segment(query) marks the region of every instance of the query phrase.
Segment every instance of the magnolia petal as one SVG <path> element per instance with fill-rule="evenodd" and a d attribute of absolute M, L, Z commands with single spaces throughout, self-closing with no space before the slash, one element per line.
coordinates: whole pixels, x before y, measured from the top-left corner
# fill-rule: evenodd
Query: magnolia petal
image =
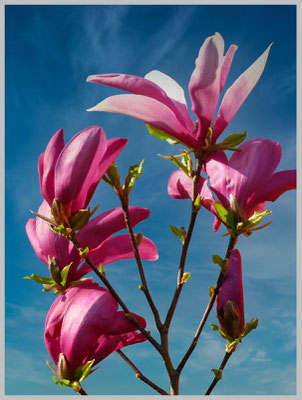
<path fill-rule="evenodd" d="M 97 186 L 104 175 L 110 166 L 115 160 L 127 143 L 127 139 L 115 138 L 116 139 L 111 139 L 107 141 L 107 147 L 106 151 L 99 163 L 97 170 L 92 178 L 89 189 L 86 194 L 86 197 L 83 208 L 87 207 L 95 191 Z"/>
<path fill-rule="evenodd" d="M 229 169 L 227 169 L 227 180 L 232 182 L 227 189 L 229 194 L 233 194 L 237 199 L 249 215 L 249 208 L 252 207 L 251 200 L 260 189 L 265 187 L 271 178 L 280 161 L 282 152 L 280 144 L 268 139 L 251 139 L 240 145 L 243 151 L 234 153 L 230 159 L 229 164 Z"/>
<path fill-rule="evenodd" d="M 61 129 L 55 133 L 49 142 L 46 148 L 45 152 L 40 155 L 38 166 L 40 182 L 41 193 L 50 206 L 55 196 L 54 181 L 54 173 L 56 164 L 59 156 L 64 147 L 63 129 Z"/>
<path fill-rule="evenodd" d="M 198 56 L 196 60 L 196 67 L 192 74 L 189 84 L 189 90 L 192 101 L 192 109 L 198 118 L 198 127 L 197 138 L 202 142 L 207 132 L 214 114 L 219 99 L 220 89 L 220 76 L 224 47 L 224 43 L 223 39 L 219 33 L 216 34 L 206 39 L 201 48 Z"/>
<path fill-rule="evenodd" d="M 285 191 L 296 189 L 296 170 L 287 170 L 285 171 L 281 171 L 274 173 L 270 179 L 262 189 L 263 190 L 259 191 L 253 200 L 253 204 L 265 201 L 274 201 L 280 197 Z"/>
<path fill-rule="evenodd" d="M 58 159 L 55 171 L 55 196 L 61 200 L 70 214 L 74 213 L 85 206 L 86 196 L 90 186 L 94 183 L 100 162 L 105 154 L 107 148 L 105 135 L 103 129 L 97 126 L 94 126 L 81 131 L 71 139 L 62 151 Z"/>
<path fill-rule="evenodd" d="M 187 133 L 185 128 L 177 119 L 174 112 L 164 104 L 152 98 L 140 95 L 123 94 L 110 97 L 107 98 L 94 107 L 87 111 L 104 111 L 124 114 L 139 119 L 145 123 L 163 131 L 179 140 L 190 147 L 198 147 L 198 142 L 191 134 Z"/>
<path fill-rule="evenodd" d="M 55 258 L 60 269 L 62 269 L 71 262 L 73 262 L 72 269 L 76 268 L 80 261 L 80 258 L 77 252 L 70 254 L 72 246 L 68 239 L 58 234 L 52 230 L 47 222 L 38 217 L 36 219 L 36 234 L 41 248 L 45 257 L 41 260 L 47 264 L 48 264 L 48 256 L 51 258 Z M 44 200 L 39 209 L 38 213 L 42 215 L 49 216 L 49 204 Z"/>
<path fill-rule="evenodd" d="M 214 220 L 213 227 L 214 232 L 217 232 L 221 225 L 221 222 L 219 218 L 215 216 Z"/>
<path fill-rule="evenodd" d="M 207 158 L 205 162 L 205 171 L 209 179 L 210 185 L 211 190 L 216 194 L 218 198 L 221 202 L 224 207 L 229 208 L 229 198 L 228 191 L 229 185 L 233 183 L 227 180 L 228 173 L 226 172 L 229 170 L 228 163 L 228 159 L 223 151 L 217 151 L 210 154 Z"/>
<path fill-rule="evenodd" d="M 82 248 L 88 247 L 90 250 L 94 250 L 110 236 L 115 233 L 121 230 L 126 228 L 123 211 L 121 207 L 120 207 L 107 211 L 90 220 L 88 224 L 83 228 L 79 232 L 77 236 L 80 244 Z M 149 210 L 145 208 L 130 206 L 129 211 L 131 226 L 134 227 L 138 223 L 148 218 L 150 214 Z"/>
<path fill-rule="evenodd" d="M 39 240 L 37 236 L 36 227 L 36 219 L 29 219 L 26 225 L 26 232 L 32 246 L 36 254 L 40 260 L 46 263 L 47 263 L 47 256 L 43 253 Z"/>
<path fill-rule="evenodd" d="M 243 73 L 239 77 L 226 92 L 223 98 L 217 117 L 213 126 L 213 134 L 212 138 L 214 142 L 230 122 L 241 106 L 258 81 L 262 74 L 267 60 L 271 44 L 261 56 Z"/>
<path fill-rule="evenodd" d="M 238 48 L 239 47 L 235 45 L 231 45 L 228 50 L 223 59 L 222 68 L 221 66 L 220 85 L 220 93 L 223 89 L 229 72 L 233 59 L 235 53 Z"/>
<path fill-rule="evenodd" d="M 103 242 L 89 257 L 92 262 L 96 266 L 100 264 L 104 265 L 118 261 L 126 259 L 131 259 L 135 258 L 131 243 L 128 235 L 117 235 L 119 236 L 110 237 Z M 143 237 L 142 241 L 138 247 L 140 258 L 145 260 L 152 261 L 156 261 L 158 258 L 158 253 L 156 248 L 154 244 L 149 238 Z M 79 269 L 76 273 L 73 279 L 77 280 L 81 278 L 85 275 L 91 272 L 91 267 L 85 262 Z"/>
<path fill-rule="evenodd" d="M 158 81 L 159 80 L 161 84 L 163 79 L 157 78 L 156 80 L 156 75 L 160 76 L 163 75 L 168 79 L 169 79 L 177 85 L 172 79 L 164 74 L 162 74 L 158 71 L 152 71 L 143 78 L 137 76 L 122 74 L 116 74 L 94 75 L 87 78 L 87 82 L 91 82 L 101 84 L 125 90 L 137 95 L 142 95 L 156 100 L 164 104 L 174 112 L 176 117 L 186 130 L 186 125 L 181 111 L 172 100 L 173 98 L 166 90 L 167 87 L 163 87 Z"/>
<path fill-rule="evenodd" d="M 186 128 L 189 132 L 193 132 L 195 127 L 193 122 L 189 114 L 183 88 L 174 80 L 169 76 L 159 71 L 155 70 L 145 75 L 145 78 L 153 82 L 163 89 L 171 101 L 173 106 L 169 105 L 167 102 L 163 104 L 166 104 L 174 112 L 178 119 Z"/>

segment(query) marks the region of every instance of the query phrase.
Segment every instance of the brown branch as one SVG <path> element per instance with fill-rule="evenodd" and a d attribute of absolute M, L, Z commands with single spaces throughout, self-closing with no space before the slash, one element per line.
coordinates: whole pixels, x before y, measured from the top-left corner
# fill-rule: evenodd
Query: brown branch
<path fill-rule="evenodd" d="M 195 334 L 191 344 L 183 358 L 180 362 L 176 370 L 180 373 L 185 365 L 187 361 L 197 345 L 200 336 L 204 326 L 211 311 L 215 302 L 216 297 L 218 293 L 223 280 L 224 274 L 221 270 L 216 283 L 214 290 L 201 320 Z M 235 246 L 237 242 L 237 236 L 231 235 L 229 241 L 228 247 L 225 255 L 225 259 L 229 259 L 232 251 Z"/>
<path fill-rule="evenodd" d="M 125 353 L 120 350 L 115 351 L 119 354 L 119 355 L 130 367 L 136 374 L 137 375 L 135 376 L 144 382 L 152 388 L 162 395 L 169 395 L 167 392 L 158 386 L 153 382 L 144 376 L 142 373 L 131 360 L 127 357 Z"/>
<path fill-rule="evenodd" d="M 212 382 L 205 394 L 205 395 L 209 395 L 212 391 L 216 385 L 218 381 L 222 379 L 222 372 L 230 357 L 232 353 L 233 352 L 227 353 L 229 352 L 226 352 L 221 364 L 219 368 L 219 371 L 221 371 L 221 373 L 220 377 L 215 375 L 215 377 Z"/>
<path fill-rule="evenodd" d="M 125 315 L 137 328 L 147 339 L 159 352 L 160 350 L 160 345 L 141 325 L 130 312 L 128 308 L 106 278 L 105 275 L 101 274 L 100 272 L 86 255 L 82 255 L 83 258 L 108 289 L 113 296 L 120 305 L 125 313 Z M 77 249 L 80 251 L 81 247 L 76 238 L 74 234 L 70 239 Z"/>
<path fill-rule="evenodd" d="M 159 313 L 149 290 L 142 263 L 139 253 L 138 247 L 135 238 L 130 219 L 129 209 L 127 203 L 124 203 L 121 199 L 122 208 L 124 213 L 124 217 L 128 232 L 132 247 L 135 257 L 140 276 L 142 285 L 141 289 L 145 295 L 146 298 L 154 316 L 155 322 L 159 330 L 161 328 L 162 324 Z"/>
<path fill-rule="evenodd" d="M 86 391 L 81 387 L 81 388 L 78 393 L 81 395 L 88 395 Z"/>
<path fill-rule="evenodd" d="M 194 174 L 192 185 L 192 195 L 191 212 L 191 216 L 188 230 L 182 249 L 178 271 L 177 283 L 175 291 L 169 308 L 166 317 L 164 324 L 168 329 L 169 327 L 179 298 L 183 287 L 182 279 L 184 272 L 185 264 L 188 250 L 194 227 L 196 219 L 198 212 L 194 204 L 198 193 L 197 192 L 198 183 L 202 166 L 202 157 L 196 157 L 196 170 Z"/>

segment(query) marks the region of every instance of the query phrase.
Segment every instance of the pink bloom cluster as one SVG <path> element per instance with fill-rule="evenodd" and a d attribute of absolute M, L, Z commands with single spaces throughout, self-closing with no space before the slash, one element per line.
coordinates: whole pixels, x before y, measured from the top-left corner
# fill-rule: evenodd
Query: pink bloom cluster
<path fill-rule="evenodd" d="M 94 365 L 119 348 L 147 340 L 144 335 L 136 332 L 137 327 L 125 317 L 123 312 L 117 312 L 118 305 L 108 290 L 89 280 L 72 287 L 71 283 L 78 280 L 91 271 L 90 266 L 81 257 L 78 250 L 68 238 L 55 232 L 52 224 L 39 217 L 27 220 L 26 229 L 28 237 L 39 259 L 49 266 L 49 260 L 54 258 L 60 272 L 71 263 L 65 285 L 67 289 L 55 300 L 48 313 L 45 329 L 45 342 L 50 354 L 58 369 L 58 376 L 63 377 L 59 365 L 60 353 L 64 356 L 69 370 L 74 374 L 77 368 L 89 361 L 94 360 Z M 38 214 L 51 221 L 53 201 L 57 198 L 63 206 L 67 222 L 78 212 L 87 208 L 98 184 L 107 170 L 125 146 L 127 141 L 119 138 L 107 140 L 102 128 L 95 126 L 79 132 L 64 146 L 63 129 L 55 133 L 39 159 L 39 171 L 41 192 L 45 200 L 41 204 Z M 135 258 L 128 235 L 113 235 L 126 227 L 123 210 L 119 207 L 102 213 L 89 221 L 77 234 L 77 240 L 83 248 L 89 248 L 88 256 L 95 265 L 105 265 L 119 260 Z M 156 248 L 152 241 L 146 237 L 142 237 L 139 246 L 140 258 L 152 261 L 159 257 Z M 149 217 L 150 210 L 130 205 L 129 212 L 132 227 Z M 142 317 L 133 314 L 137 321 L 145 328 L 146 322 Z"/>

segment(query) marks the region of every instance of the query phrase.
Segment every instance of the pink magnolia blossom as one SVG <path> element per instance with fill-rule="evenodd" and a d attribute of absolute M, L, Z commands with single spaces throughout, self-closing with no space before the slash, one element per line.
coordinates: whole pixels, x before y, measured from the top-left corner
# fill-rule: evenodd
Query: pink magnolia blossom
<path fill-rule="evenodd" d="M 77 133 L 64 147 L 63 130 L 56 132 L 48 144 L 44 153 L 40 155 L 38 168 L 39 172 L 41 192 L 44 198 L 51 207 L 54 198 L 58 198 L 64 205 L 69 215 L 75 214 L 79 210 L 87 207 L 98 184 L 109 167 L 123 149 L 128 140 L 120 138 L 107 140 L 102 127 L 94 126 L 85 129 Z"/>
<path fill-rule="evenodd" d="M 119 74 L 92 75 L 88 77 L 86 81 L 122 89 L 134 93 L 112 96 L 87 111 L 105 111 L 125 114 L 138 119 L 153 127 L 163 131 L 191 148 L 197 149 L 205 144 L 205 138 L 214 116 L 221 92 L 224 86 L 237 46 L 231 45 L 224 57 L 224 41 L 220 34 L 216 34 L 207 38 L 200 49 L 196 62 L 196 66 L 191 76 L 189 84 L 189 91 L 192 103 L 192 109 L 198 118 L 198 128 L 193 122 L 189 113 L 183 89 L 170 77 L 158 71 L 152 71 L 143 78 L 131 75 Z M 213 131 L 212 139 L 214 143 L 234 116 L 258 81 L 264 69 L 270 47 L 244 72 L 240 76 L 226 92 L 223 98 L 214 123 L 212 127 Z"/>
<path fill-rule="evenodd" d="M 245 325 L 244 316 L 244 304 L 242 280 L 242 273 L 241 256 L 239 251 L 236 249 L 232 251 L 229 261 L 229 266 L 223 278 L 222 284 L 219 290 L 216 300 L 217 315 L 222 331 L 233 339 L 238 338 L 243 333 Z"/>
<path fill-rule="evenodd" d="M 124 311 L 118 311 L 118 304 L 108 290 L 91 281 L 86 281 L 77 286 L 68 289 L 56 298 L 49 311 L 46 319 L 44 339 L 49 354 L 57 367 L 60 353 L 64 354 L 67 364 L 71 371 L 75 372 L 78 367 L 87 362 L 93 360 L 95 365 L 115 351 L 126 346 L 145 341 L 147 339 L 142 334 L 137 332 L 135 326 L 124 315 Z M 145 319 L 133 313 L 132 314 L 145 329 L 146 325 Z"/>
<path fill-rule="evenodd" d="M 77 233 L 77 237 L 79 242 L 83 248 L 89 247 L 89 251 L 88 255 L 96 265 L 102 264 L 105 265 L 112 262 L 124 259 L 135 258 L 128 235 L 120 235 L 112 237 L 114 233 L 126 228 L 123 211 L 121 207 L 105 212 L 90 220 L 86 226 Z M 61 271 L 67 265 L 72 262 L 68 277 L 68 281 L 80 279 L 84 275 L 91 271 L 90 267 L 84 263 L 77 272 L 77 268 L 82 261 L 78 251 L 69 240 L 53 231 L 45 221 L 38 217 L 37 218 L 29 219 L 26 225 L 26 231 L 30 241 L 39 259 L 48 265 L 48 256 L 55 259 Z M 158 254 L 155 246 L 150 239 L 144 237 L 139 246 L 139 251 L 141 258 L 151 261 L 158 259 Z M 149 217 L 150 211 L 145 208 L 130 206 L 129 211 L 131 223 L 133 227 L 138 223 Z M 47 215 L 49 211 L 49 206 L 45 200 L 39 210 L 39 214 L 43 215 Z"/>
<path fill-rule="evenodd" d="M 291 190 L 296 188 L 296 170 L 290 170 L 274 172 L 280 162 L 282 151 L 280 144 L 268 139 L 251 139 L 240 145 L 243 151 L 234 153 L 228 161 L 225 153 L 221 151 L 210 154 L 205 164 L 205 171 L 208 176 L 211 190 L 215 193 L 218 199 L 225 208 L 229 210 L 230 204 L 230 194 L 237 199 L 246 218 L 248 218 L 253 215 L 254 211 L 265 211 L 266 201 L 274 201 L 280 197 L 285 191 Z M 191 198 L 192 194 L 192 181 L 183 171 L 176 171 L 171 176 L 168 185 L 168 193 L 173 197 L 179 199 Z M 204 202 L 212 202 L 214 199 L 203 178 L 201 176 L 202 184 L 202 189 L 200 192 Z M 220 222 L 216 218 L 214 226 L 215 231 L 219 228 Z M 213 205 L 211 208 L 207 207 L 210 211 L 216 214 Z"/>

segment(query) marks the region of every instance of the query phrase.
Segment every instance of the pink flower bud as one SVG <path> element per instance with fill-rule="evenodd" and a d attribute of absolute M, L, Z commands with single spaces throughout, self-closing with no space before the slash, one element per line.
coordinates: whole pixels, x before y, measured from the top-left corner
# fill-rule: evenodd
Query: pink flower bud
<path fill-rule="evenodd" d="M 243 296 L 242 275 L 241 256 L 239 251 L 236 249 L 232 251 L 229 261 L 229 265 L 224 277 L 216 299 L 217 315 L 221 328 L 225 333 L 233 339 L 237 339 L 244 330 L 244 301 Z"/>
<path fill-rule="evenodd" d="M 86 281 L 77 286 L 68 289 L 56 298 L 48 313 L 45 326 L 45 343 L 48 351 L 52 359 L 63 375 L 67 371 L 69 375 L 73 372 L 81 365 L 88 361 L 95 360 L 94 365 L 95 365 L 115 351 L 126 346 L 145 341 L 146 339 L 142 334 L 137 332 L 135 327 L 131 321 L 124 316 L 124 312 L 118 310 L 118 304 L 108 290 L 91 281 Z M 132 314 L 143 327 L 146 327 L 145 319 L 135 314 Z"/>

